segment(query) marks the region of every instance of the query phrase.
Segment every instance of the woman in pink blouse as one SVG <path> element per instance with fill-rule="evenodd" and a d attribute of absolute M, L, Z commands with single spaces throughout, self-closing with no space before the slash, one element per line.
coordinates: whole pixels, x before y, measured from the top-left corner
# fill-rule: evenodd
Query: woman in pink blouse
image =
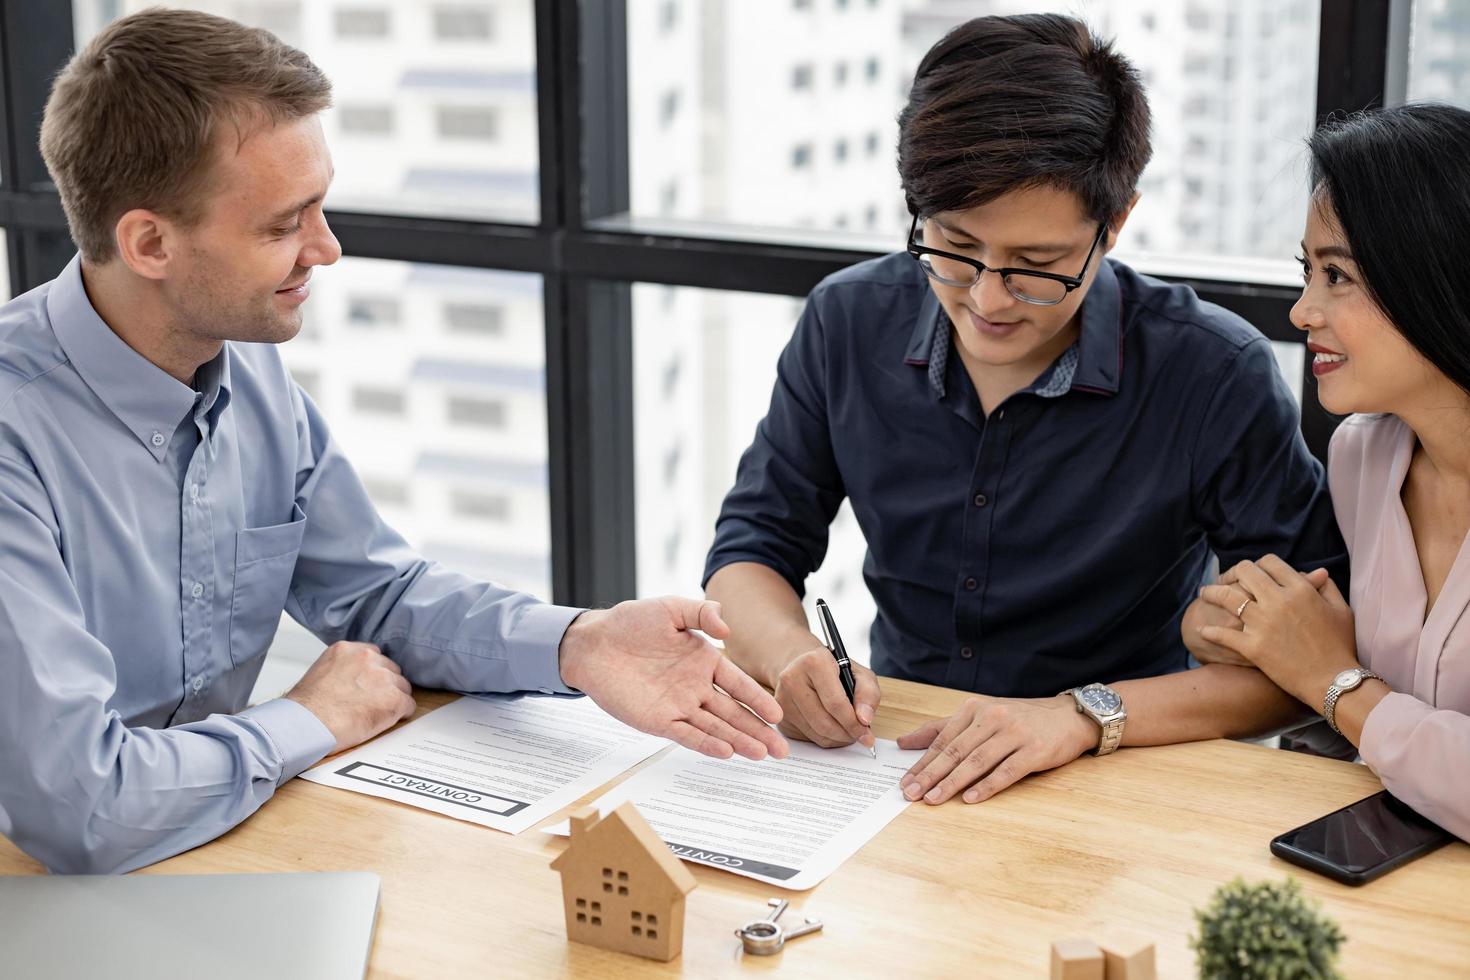
<path fill-rule="evenodd" d="M 1470 837 L 1470 528 L 1470 236 L 1470 111 L 1423 103 L 1363 114 L 1323 126 L 1310 138 L 1313 195 L 1303 245 L 1304 292 L 1291 313 L 1292 322 L 1307 333 L 1321 402 L 1331 413 L 1348 414 L 1331 441 L 1328 471 L 1335 512 L 1351 558 L 1351 607 L 1323 573 L 1299 574 L 1274 556 L 1239 564 L 1201 594 L 1223 612 L 1199 637 L 1252 663 L 1347 736 L 1393 794 L 1461 838 Z"/>

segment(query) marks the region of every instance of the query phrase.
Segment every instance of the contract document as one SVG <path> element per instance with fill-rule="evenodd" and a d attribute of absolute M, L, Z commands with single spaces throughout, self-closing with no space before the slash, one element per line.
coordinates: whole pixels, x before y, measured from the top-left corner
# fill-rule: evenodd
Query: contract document
<path fill-rule="evenodd" d="M 909 805 L 897 786 L 901 777 L 923 752 L 899 749 L 894 741 L 878 740 L 876 761 L 859 745 L 827 750 L 793 740 L 787 760 L 714 760 L 679 747 L 598 799 L 594 805 L 604 814 L 630 799 L 665 843 L 681 859 L 727 870 L 791 890 L 808 890 L 828 876 Z M 551 833 L 567 834 L 564 821 L 547 829 Z"/>
<path fill-rule="evenodd" d="M 513 834 L 520 833 L 670 744 L 665 740 L 638 732 L 611 717 L 588 698 L 465 696 L 393 731 L 331 759 L 301 775 L 310 781 L 401 802 Z"/>

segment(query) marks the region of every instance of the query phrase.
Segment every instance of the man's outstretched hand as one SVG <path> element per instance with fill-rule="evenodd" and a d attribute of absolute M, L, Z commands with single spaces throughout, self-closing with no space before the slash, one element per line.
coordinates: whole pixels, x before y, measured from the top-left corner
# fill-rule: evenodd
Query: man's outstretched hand
<path fill-rule="evenodd" d="M 591 610 L 580 615 L 567 630 L 560 645 L 560 671 L 565 684 L 582 691 L 608 713 L 634 728 L 663 737 L 708 756 L 725 759 L 736 753 L 749 759 L 785 758 L 789 750 L 785 740 L 771 725 L 781 722 L 782 710 L 773 697 L 695 631 L 720 639 L 727 638 L 730 629 L 719 616 L 719 603 L 675 597 L 625 601 L 607 610 Z"/>

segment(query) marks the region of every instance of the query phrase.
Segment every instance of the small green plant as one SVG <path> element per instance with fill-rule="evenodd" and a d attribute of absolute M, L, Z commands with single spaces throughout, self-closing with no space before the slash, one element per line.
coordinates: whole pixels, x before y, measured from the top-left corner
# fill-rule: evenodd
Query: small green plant
<path fill-rule="evenodd" d="M 1249 885 L 1239 878 L 1217 889 L 1208 907 L 1195 912 L 1200 934 L 1189 941 L 1196 954 L 1200 980 L 1341 980 L 1334 964 L 1344 937 L 1338 926 L 1306 900 L 1297 881 L 1288 877 L 1284 883 L 1266 882 Z"/>

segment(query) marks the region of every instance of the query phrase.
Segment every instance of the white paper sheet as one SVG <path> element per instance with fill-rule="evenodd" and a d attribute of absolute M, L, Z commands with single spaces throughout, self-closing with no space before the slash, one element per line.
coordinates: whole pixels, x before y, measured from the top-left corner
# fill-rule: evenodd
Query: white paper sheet
<path fill-rule="evenodd" d="M 595 804 L 603 814 L 630 799 L 659 835 L 681 859 L 727 870 L 791 890 L 807 890 L 826 878 L 910 804 L 898 790 L 898 781 L 923 752 L 900 749 L 894 741 L 878 740 L 876 761 L 860 746 L 824 750 L 805 742 L 791 741 L 791 756 L 785 760 L 713 760 L 679 747 L 598 799 Z M 567 835 L 566 822 L 546 828 L 549 833 Z"/>
<path fill-rule="evenodd" d="M 665 740 L 640 733 L 609 716 L 587 698 L 525 696 L 521 697 L 464 697 L 302 774 L 302 779 L 402 802 L 513 834 L 525 830 L 670 744 Z"/>

